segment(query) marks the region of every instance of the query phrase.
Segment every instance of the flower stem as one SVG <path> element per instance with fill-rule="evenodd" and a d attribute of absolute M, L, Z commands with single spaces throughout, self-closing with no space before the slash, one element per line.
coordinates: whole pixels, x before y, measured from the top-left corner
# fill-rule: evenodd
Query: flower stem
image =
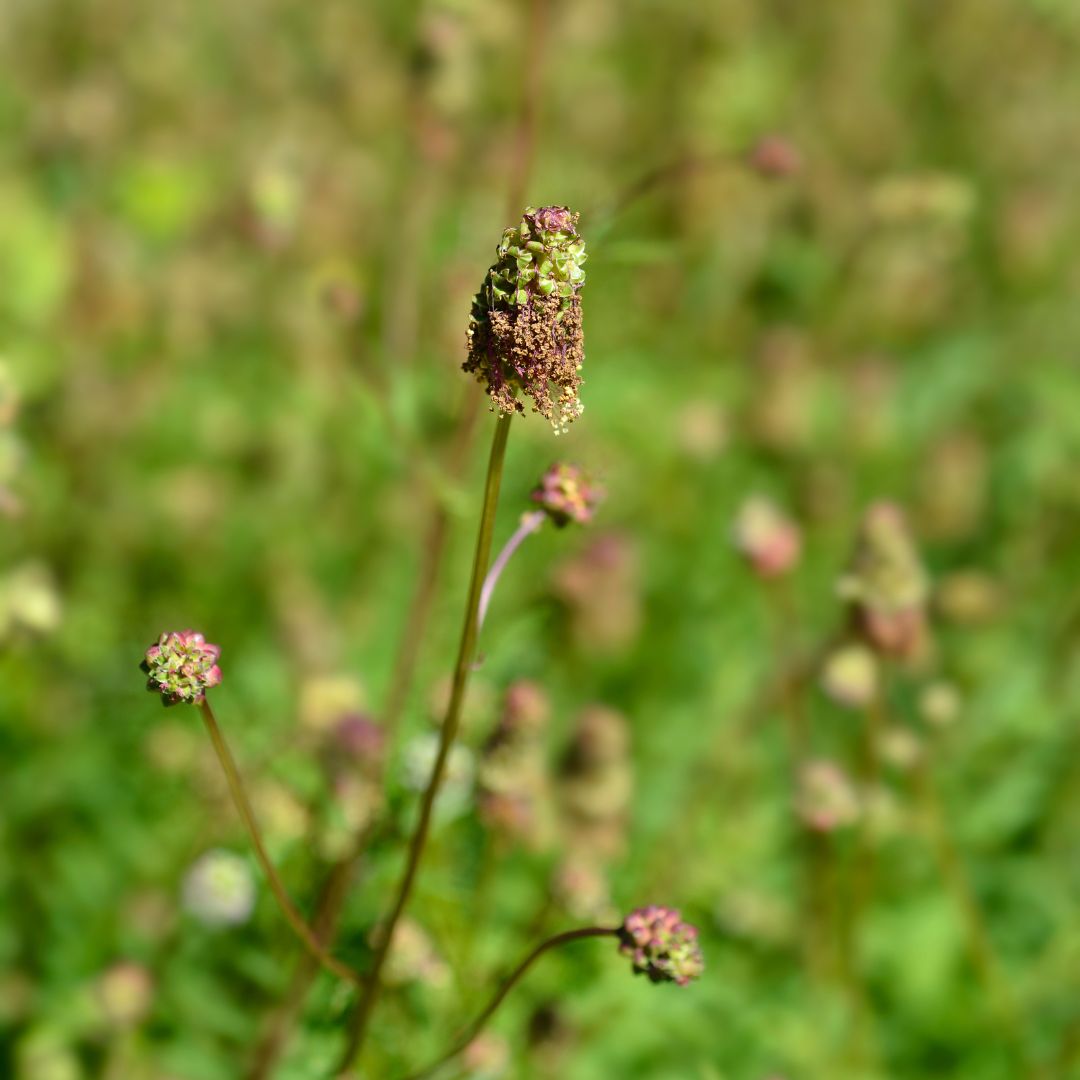
<path fill-rule="evenodd" d="M 422 546 L 414 591 L 396 649 L 386 700 L 380 714 L 389 745 L 393 744 L 413 686 L 426 628 L 434 603 L 450 532 L 451 514 L 446 499 L 430 492 L 430 518 Z M 273 1072 L 318 966 L 305 956 L 304 962 L 297 965 L 282 1006 L 272 1015 L 253 1055 L 253 1063 L 245 1080 L 266 1080 Z M 311 921 L 324 943 L 332 944 L 345 906 L 346 895 L 374 832 L 367 824 L 356 834 L 351 850 L 332 864 Z M 461 413 L 461 420 L 449 450 L 447 474 L 455 483 L 461 478 L 482 410 L 482 399 L 469 386 Z"/>
<path fill-rule="evenodd" d="M 441 730 L 439 747 L 428 784 L 422 798 L 419 819 L 411 839 L 405 869 L 390 913 L 383 924 L 367 981 L 353 1017 L 347 1045 L 339 1071 L 349 1068 L 362 1049 L 373 1009 L 379 993 L 381 972 L 392 944 L 395 928 L 409 900 L 429 833 L 435 800 L 442 781 L 448 757 L 459 728 L 462 706 L 475 652 L 479 626 L 478 613 L 481 591 L 488 564 L 506 446 L 512 414 L 501 414 L 496 422 L 486 479 L 483 505 L 461 637 L 447 712 Z"/>
<path fill-rule="evenodd" d="M 522 518 L 518 528 L 512 535 L 493 562 L 483 584 L 479 603 L 478 626 L 482 627 L 493 592 L 503 571 L 516 551 L 528 536 L 539 530 L 547 516 L 542 509 L 525 514 Z"/>
<path fill-rule="evenodd" d="M 268 854 L 239 770 L 208 701 L 204 698 L 199 707 L 212 744 L 226 777 L 235 806 L 247 830 L 255 851 L 257 859 L 267 879 L 272 892 L 292 929 L 314 958 L 335 975 L 362 988 L 366 983 L 360 975 L 328 953 L 292 901 Z"/>
<path fill-rule="evenodd" d="M 620 929 L 608 927 L 586 927 L 560 933 L 546 940 L 532 950 L 503 982 L 489 1003 L 446 1053 L 421 1070 L 408 1076 L 406 1080 L 422 1080 L 466 1049 L 480 1033 L 516 984 L 524 976 L 535 961 L 546 952 L 567 943 L 589 937 L 617 936 Z"/>

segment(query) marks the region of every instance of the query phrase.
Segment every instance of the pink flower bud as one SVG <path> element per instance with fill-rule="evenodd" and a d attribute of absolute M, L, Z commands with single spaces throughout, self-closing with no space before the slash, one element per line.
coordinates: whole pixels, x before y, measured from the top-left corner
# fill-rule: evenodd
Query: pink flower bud
<path fill-rule="evenodd" d="M 189 629 L 183 631 L 162 633 L 157 643 L 147 650 L 141 668 L 149 676 L 147 688 L 162 695 L 164 704 L 171 705 L 183 702 L 199 704 L 205 699 L 205 690 L 221 683 L 222 674 L 217 662 L 220 656 L 220 646 L 207 643 L 202 634 Z"/>
<path fill-rule="evenodd" d="M 674 982 L 682 987 L 702 975 L 704 965 L 696 927 L 682 921 L 680 912 L 676 909 L 654 905 L 633 910 L 627 915 L 619 931 L 620 953 L 631 959 L 635 974 L 644 974 L 653 982 Z"/>
<path fill-rule="evenodd" d="M 752 496 L 744 501 L 737 514 L 733 534 L 735 546 L 746 559 L 759 577 L 766 579 L 782 576 L 797 563 L 801 550 L 801 535 L 797 525 L 771 500 L 762 496 Z"/>
<path fill-rule="evenodd" d="M 575 465 L 563 463 L 555 463 L 545 472 L 536 488 L 531 492 L 531 500 L 546 512 L 556 526 L 562 527 L 571 522 L 586 524 L 591 521 L 596 509 L 604 494 L 600 488 L 590 483 L 581 469 Z"/>

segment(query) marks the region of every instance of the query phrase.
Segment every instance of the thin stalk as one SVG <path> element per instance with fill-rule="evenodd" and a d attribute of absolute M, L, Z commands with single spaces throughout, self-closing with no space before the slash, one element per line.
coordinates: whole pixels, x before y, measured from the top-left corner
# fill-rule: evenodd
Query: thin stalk
<path fill-rule="evenodd" d="M 410 696 L 428 621 L 433 607 L 445 551 L 450 534 L 450 509 L 438 492 L 432 492 L 429 522 L 422 547 L 416 585 L 397 647 L 385 703 L 380 715 L 388 743 L 392 744 Z M 267 1080 L 276 1064 L 316 970 L 311 963 L 300 963 L 295 969 L 283 1004 L 272 1018 L 256 1050 L 247 1080 Z M 372 830 L 366 826 L 356 837 L 351 851 L 331 866 L 312 920 L 325 944 L 333 943 L 345 905 L 345 892 L 372 837 Z M 480 414 L 482 398 L 469 386 L 462 412 L 462 418 L 449 453 L 448 476 L 456 480 L 462 474 Z"/>
<path fill-rule="evenodd" d="M 965 927 L 971 958 L 990 1005 L 1016 1058 L 1015 1065 L 1023 1070 L 1024 1075 L 1035 1077 L 1039 1074 L 1024 1041 L 1025 1025 L 992 938 L 986 918 L 970 880 L 962 855 L 948 821 L 935 780 L 931 758 L 925 754 L 915 767 L 915 780 L 936 861 L 944 884 L 957 908 Z"/>
<path fill-rule="evenodd" d="M 257 859 L 268 881 L 270 888 L 291 928 L 314 958 L 333 974 L 360 987 L 365 987 L 365 981 L 360 975 L 328 953 L 292 901 L 268 854 L 239 770 L 208 701 L 205 697 L 199 707 L 210 739 L 226 777 L 235 806 L 247 830 L 255 851 Z"/>
<path fill-rule="evenodd" d="M 947 825 L 929 762 L 924 760 L 917 768 L 916 776 L 934 852 L 942 878 L 964 922 L 972 960 L 991 1002 L 1011 1028 L 1016 1028 L 1016 1013 L 981 909 L 967 875 L 962 858 Z"/>
<path fill-rule="evenodd" d="M 353 1017 L 347 1045 L 339 1072 L 349 1068 L 362 1049 L 380 987 L 381 972 L 391 947 L 396 926 L 410 898 L 429 834 L 435 800 L 442 782 L 447 760 L 460 726 L 461 711 L 475 653 L 479 626 L 478 612 L 483 582 L 489 562 L 493 531 L 511 416 L 503 413 L 496 421 L 484 493 L 483 505 L 461 637 L 447 712 L 441 729 L 439 747 L 428 784 L 422 798 L 419 819 L 410 843 L 405 869 L 391 911 L 382 926 L 380 940 L 375 952 L 367 981 Z"/>
<path fill-rule="evenodd" d="M 797 826 L 796 841 L 802 872 L 803 902 L 807 916 L 803 921 L 802 950 L 807 967 L 816 977 L 823 978 L 829 966 L 827 943 L 831 939 L 831 932 L 826 932 L 832 921 L 833 905 L 828 883 L 834 871 L 835 853 L 828 839 Z M 799 652 L 799 613 L 790 581 L 783 577 L 765 582 L 772 624 L 773 648 L 781 672 L 792 670 Z M 793 791 L 798 789 L 799 773 L 808 753 L 810 741 L 805 695 L 806 683 L 782 676 L 778 682 L 778 703 L 784 722 L 788 742 L 789 782 Z"/>
<path fill-rule="evenodd" d="M 319 969 L 318 962 L 306 952 L 298 961 L 285 997 L 271 1015 L 252 1056 L 252 1060 L 245 1075 L 247 1080 L 268 1080 L 285 1046 L 289 1032 L 301 1012 L 308 989 Z M 352 881 L 352 860 L 344 859 L 337 863 L 322 887 L 312 922 L 313 929 L 322 944 L 327 944 L 345 901 Z"/>
<path fill-rule="evenodd" d="M 536 510 L 523 515 L 520 524 L 494 560 L 484 581 L 481 593 L 478 617 L 479 626 L 482 627 L 493 592 L 503 571 L 514 554 L 528 536 L 538 531 L 547 516 L 543 510 Z"/>
<path fill-rule="evenodd" d="M 420 1071 L 410 1074 L 405 1080 L 423 1080 L 466 1049 L 477 1037 L 496 1012 L 515 985 L 524 976 L 535 961 L 546 952 L 567 943 L 589 937 L 600 937 L 617 936 L 620 929 L 607 927 L 587 927 L 560 933 L 546 940 L 532 950 L 503 982 L 491 1000 L 446 1053 Z"/>
<path fill-rule="evenodd" d="M 865 814 L 859 824 L 855 847 L 846 875 L 847 911 L 840 928 L 839 963 L 844 983 L 848 989 L 855 1017 L 854 1046 L 857 1066 L 876 1063 L 878 1042 L 873 1011 L 860 970 L 856 936 L 873 901 L 877 869 L 876 850 L 870 822 Z M 878 749 L 882 735 L 888 725 L 886 688 L 881 687 L 864 710 L 859 752 L 858 773 L 861 789 L 865 793 L 874 791 L 880 782 L 881 766 Z"/>

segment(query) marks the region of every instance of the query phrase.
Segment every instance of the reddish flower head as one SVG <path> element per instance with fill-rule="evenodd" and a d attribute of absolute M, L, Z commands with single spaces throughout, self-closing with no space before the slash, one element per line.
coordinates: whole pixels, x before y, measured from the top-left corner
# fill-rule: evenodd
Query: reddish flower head
<path fill-rule="evenodd" d="M 679 910 L 662 906 L 651 905 L 636 909 L 626 916 L 619 932 L 620 953 L 632 960 L 633 969 L 636 974 L 644 974 L 653 982 L 674 982 L 682 987 L 703 974 L 704 965 L 696 927 L 682 921 Z"/>
<path fill-rule="evenodd" d="M 184 702 L 198 704 L 205 700 L 205 690 L 221 683 L 222 675 L 218 662 L 221 647 L 206 642 L 202 634 L 189 629 L 183 631 L 162 633 L 157 643 L 147 650 L 141 668 L 149 676 L 147 689 L 162 695 L 164 704 L 172 705 Z"/>
<path fill-rule="evenodd" d="M 531 500 L 546 512 L 556 526 L 562 527 L 571 522 L 586 524 L 591 520 L 604 494 L 600 488 L 588 482 L 583 472 L 578 466 L 564 463 L 555 463 L 547 470 L 531 493 Z"/>

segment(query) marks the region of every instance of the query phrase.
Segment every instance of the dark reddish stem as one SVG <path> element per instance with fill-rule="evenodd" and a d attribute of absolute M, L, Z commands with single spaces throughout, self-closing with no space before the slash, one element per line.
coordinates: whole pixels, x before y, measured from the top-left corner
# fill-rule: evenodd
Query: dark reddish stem
<path fill-rule="evenodd" d="M 452 1047 L 435 1061 L 419 1071 L 408 1076 L 406 1080 L 423 1080 L 466 1049 L 476 1038 L 491 1019 L 514 987 L 528 971 L 535 961 L 546 952 L 571 942 L 591 937 L 607 937 L 618 936 L 620 928 L 602 927 L 587 927 L 560 933 L 546 940 L 532 950 L 504 980 L 489 1003 L 456 1040 Z"/>

